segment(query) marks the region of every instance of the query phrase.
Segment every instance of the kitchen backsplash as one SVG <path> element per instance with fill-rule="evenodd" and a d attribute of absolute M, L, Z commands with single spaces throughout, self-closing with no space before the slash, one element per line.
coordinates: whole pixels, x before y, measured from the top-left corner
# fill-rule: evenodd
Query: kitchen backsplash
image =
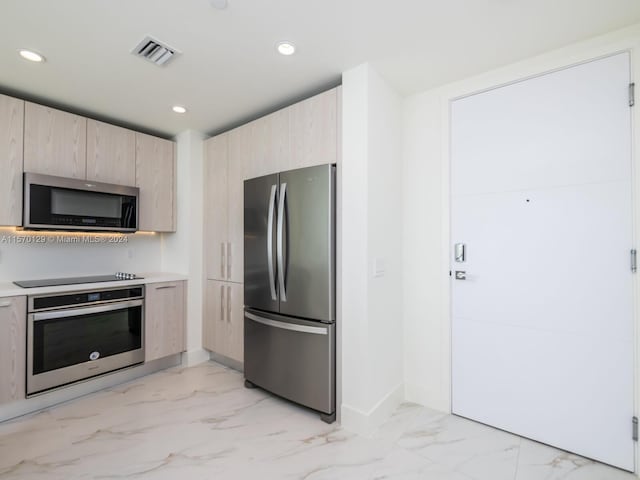
<path fill-rule="evenodd" d="M 7 281 L 98 274 L 107 274 L 119 271 L 134 272 L 159 271 L 162 264 L 162 234 L 109 235 L 73 234 L 27 232 L 17 232 L 12 229 L 0 229 L 0 281 Z"/>

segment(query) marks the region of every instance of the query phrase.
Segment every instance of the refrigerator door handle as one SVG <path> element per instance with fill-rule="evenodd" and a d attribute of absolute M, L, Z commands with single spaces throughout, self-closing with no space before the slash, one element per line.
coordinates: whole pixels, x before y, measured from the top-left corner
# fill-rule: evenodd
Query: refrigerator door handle
<path fill-rule="evenodd" d="M 285 206 L 286 190 L 287 184 L 283 182 L 280 186 L 280 192 L 278 213 L 277 234 L 277 256 L 278 266 L 277 264 L 278 271 L 280 295 L 280 300 L 286 302 L 287 300 L 285 282 L 284 255 L 283 248 L 283 243 Z"/>
<path fill-rule="evenodd" d="M 273 259 L 273 220 L 275 208 L 275 202 L 277 187 L 275 183 L 271 188 L 268 211 L 267 250 L 269 283 L 271 296 L 272 300 L 277 301 Z"/>
<path fill-rule="evenodd" d="M 244 312 L 246 317 L 254 321 L 271 327 L 305 333 L 321 335 L 328 335 L 328 328 L 292 324 L 261 317 L 248 312 Z"/>

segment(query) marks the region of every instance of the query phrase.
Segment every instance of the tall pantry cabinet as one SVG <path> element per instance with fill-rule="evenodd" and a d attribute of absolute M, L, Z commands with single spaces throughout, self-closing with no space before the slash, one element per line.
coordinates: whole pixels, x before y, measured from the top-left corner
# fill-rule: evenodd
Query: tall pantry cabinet
<path fill-rule="evenodd" d="M 243 292 L 244 270 L 243 266 L 244 194 L 244 180 L 291 169 L 339 162 L 339 126 L 341 107 L 340 86 L 204 141 L 204 156 L 205 202 L 204 213 L 205 285 L 203 331 L 203 345 L 221 360 L 229 360 L 231 366 L 240 366 L 243 361 Z"/>
<path fill-rule="evenodd" d="M 237 362 L 243 362 L 243 340 L 242 336 L 243 274 L 243 176 L 242 162 L 236 160 L 243 148 L 237 145 L 244 140 L 241 128 L 232 133 L 224 133 L 205 142 L 205 226 L 205 264 L 206 278 L 203 335 L 204 347 L 217 354 Z M 230 144 L 235 155 L 230 155 Z"/>

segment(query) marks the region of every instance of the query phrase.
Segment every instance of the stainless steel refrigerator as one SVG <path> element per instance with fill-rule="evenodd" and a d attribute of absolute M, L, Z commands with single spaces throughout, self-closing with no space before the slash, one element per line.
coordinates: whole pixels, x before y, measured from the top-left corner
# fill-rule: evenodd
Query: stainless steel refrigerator
<path fill-rule="evenodd" d="M 325 422 L 332 423 L 335 418 L 335 165 L 324 165 L 288 171 L 248 180 L 244 184 L 244 370 L 246 387 L 258 386 L 273 393 L 318 411 Z"/>

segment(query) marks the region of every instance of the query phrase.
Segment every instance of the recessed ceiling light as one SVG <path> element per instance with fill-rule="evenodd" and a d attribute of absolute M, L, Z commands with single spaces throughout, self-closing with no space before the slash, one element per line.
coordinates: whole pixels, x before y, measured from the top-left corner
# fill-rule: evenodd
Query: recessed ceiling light
<path fill-rule="evenodd" d="M 295 53 L 295 47 L 292 43 L 284 41 L 279 43 L 278 42 L 277 48 L 278 52 L 283 55 L 287 56 L 292 55 Z"/>
<path fill-rule="evenodd" d="M 183 114 L 187 112 L 187 110 L 186 108 L 182 106 L 177 105 L 172 107 L 173 112 L 181 114 Z"/>
<path fill-rule="evenodd" d="M 210 4 L 213 5 L 211 6 L 217 9 L 221 9 L 221 10 L 226 8 L 228 4 L 227 0 L 210 0 Z"/>
<path fill-rule="evenodd" d="M 24 49 L 19 51 L 19 54 L 25 59 L 34 62 L 44 62 L 45 60 L 44 56 L 36 52 L 29 50 Z"/>

